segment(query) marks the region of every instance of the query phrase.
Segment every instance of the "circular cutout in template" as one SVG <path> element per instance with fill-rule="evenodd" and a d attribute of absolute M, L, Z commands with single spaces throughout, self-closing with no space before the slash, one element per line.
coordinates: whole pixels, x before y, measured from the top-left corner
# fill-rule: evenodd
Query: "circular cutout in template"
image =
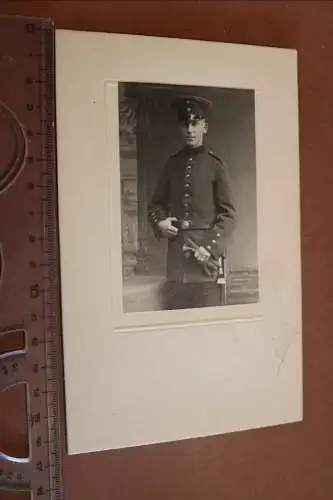
<path fill-rule="evenodd" d="M 22 127 L 13 113 L 0 101 L 0 149 L 1 153 L 0 158 L 0 193 L 9 187 L 19 175 L 22 169 L 26 152 L 26 139 Z"/>

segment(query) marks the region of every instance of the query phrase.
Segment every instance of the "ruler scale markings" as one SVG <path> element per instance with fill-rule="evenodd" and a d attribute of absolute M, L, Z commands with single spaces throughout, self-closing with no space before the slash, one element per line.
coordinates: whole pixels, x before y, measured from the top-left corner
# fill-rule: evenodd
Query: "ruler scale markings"
<path fill-rule="evenodd" d="M 26 57 L 21 67 L 17 66 L 16 71 L 22 78 L 24 101 L 23 121 L 26 130 L 28 151 L 22 176 L 27 187 L 25 204 L 31 221 L 28 233 L 22 237 L 22 245 L 27 245 L 29 260 L 23 265 L 32 272 L 28 290 L 28 296 L 24 306 L 26 310 L 19 313 L 25 317 L 19 328 L 24 327 L 27 334 L 27 347 L 25 351 L 0 357 L 0 390 L 13 383 L 27 382 L 28 410 L 27 418 L 29 437 L 29 456 L 24 461 L 0 454 L 0 490 L 31 490 L 33 500 L 63 500 L 61 461 L 63 448 L 61 423 L 63 418 L 62 366 L 61 323 L 57 217 L 56 152 L 54 94 L 55 86 L 54 48 L 54 32 L 52 24 L 47 20 L 20 18 L 7 18 L 7 22 L 20 27 L 26 36 L 26 43 L 22 42 L 22 58 Z M 10 45 L 10 35 L 5 41 L 6 51 Z"/>

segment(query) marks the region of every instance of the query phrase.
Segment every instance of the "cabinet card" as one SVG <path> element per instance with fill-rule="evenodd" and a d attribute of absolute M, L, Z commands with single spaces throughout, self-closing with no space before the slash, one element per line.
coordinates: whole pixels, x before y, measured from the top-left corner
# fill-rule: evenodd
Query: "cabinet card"
<path fill-rule="evenodd" d="M 302 417 L 302 356 L 297 55 L 293 50 L 168 38 L 56 30 L 57 121 L 60 237 L 66 397 L 69 454 L 195 438 L 299 421 Z"/>

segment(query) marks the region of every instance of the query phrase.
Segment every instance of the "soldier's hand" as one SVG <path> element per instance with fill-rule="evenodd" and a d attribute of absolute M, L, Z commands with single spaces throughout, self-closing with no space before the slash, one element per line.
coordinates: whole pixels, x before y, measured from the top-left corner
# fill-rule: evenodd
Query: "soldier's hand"
<path fill-rule="evenodd" d="M 199 262 L 206 262 L 208 261 L 210 257 L 210 253 L 202 246 L 201 246 L 195 251 L 194 255 L 195 259 Z"/>
<path fill-rule="evenodd" d="M 177 221 L 177 217 L 168 217 L 158 223 L 158 226 L 161 232 L 164 237 L 169 237 L 176 236 L 178 233 L 178 228 L 174 226 L 173 226 L 172 222 Z"/>

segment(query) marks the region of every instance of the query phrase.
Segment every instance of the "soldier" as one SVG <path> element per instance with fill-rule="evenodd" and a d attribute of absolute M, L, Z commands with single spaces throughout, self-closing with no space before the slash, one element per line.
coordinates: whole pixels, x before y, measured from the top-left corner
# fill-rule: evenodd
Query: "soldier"
<path fill-rule="evenodd" d="M 221 305 L 221 278 L 228 242 L 234 226 L 236 214 L 228 171 L 226 166 L 219 157 L 205 147 L 204 138 L 208 131 L 208 114 L 211 108 L 211 102 L 196 96 L 185 96 L 174 99 L 173 106 L 178 116 L 184 147 L 168 159 L 162 172 L 154 194 L 148 207 L 148 216 L 155 235 L 159 239 L 168 238 L 167 277 L 164 289 L 165 309 L 178 309 L 204 307 Z"/>

